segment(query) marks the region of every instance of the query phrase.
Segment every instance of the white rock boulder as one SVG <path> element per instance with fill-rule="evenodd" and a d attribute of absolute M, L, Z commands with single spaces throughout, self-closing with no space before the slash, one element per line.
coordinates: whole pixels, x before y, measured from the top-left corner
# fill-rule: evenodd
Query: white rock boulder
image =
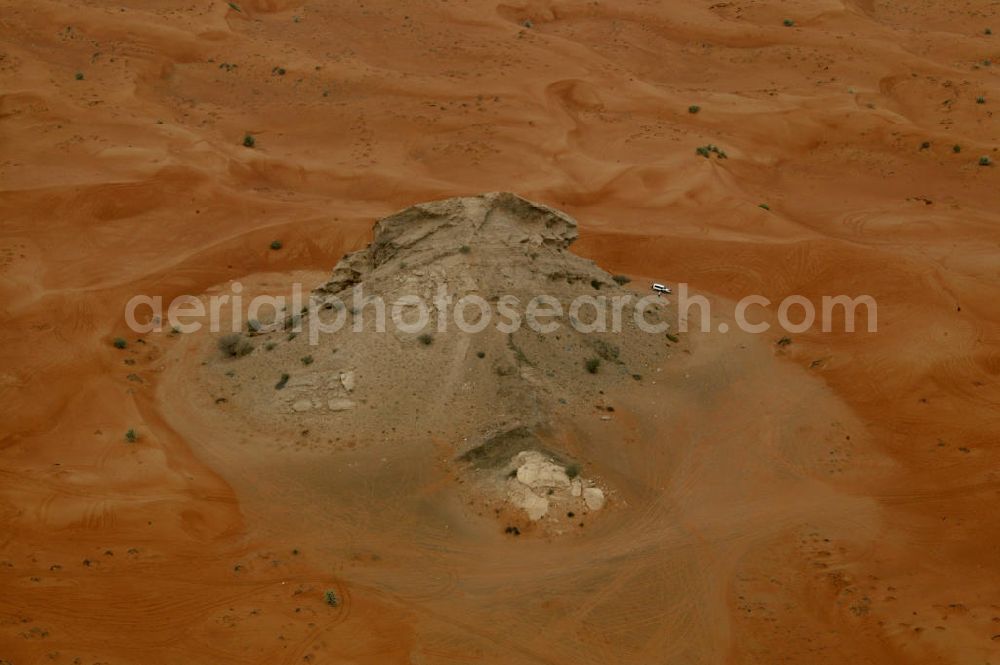
<path fill-rule="evenodd" d="M 590 487 L 582 489 L 582 493 L 583 499 L 588 509 L 595 511 L 600 510 L 605 504 L 606 499 L 602 490 L 597 487 Z"/>

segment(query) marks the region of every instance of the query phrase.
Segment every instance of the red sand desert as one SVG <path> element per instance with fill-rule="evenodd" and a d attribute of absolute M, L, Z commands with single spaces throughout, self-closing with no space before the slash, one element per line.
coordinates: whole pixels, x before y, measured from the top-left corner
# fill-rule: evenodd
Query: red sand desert
<path fill-rule="evenodd" d="M 0 0 L 0 663 L 25 664 L 446 663 L 1000 663 L 1000 169 L 999 16 L 994 2 L 780 2 L 776 0 L 480 3 L 363 0 L 355 3 Z M 241 282 L 247 294 L 286 293 L 294 282 L 320 287 L 344 255 L 367 247 L 377 219 L 421 202 L 506 190 L 571 215 L 580 225 L 573 251 L 644 294 L 650 282 L 684 283 L 714 304 L 712 329 L 663 340 L 635 381 L 611 360 L 591 376 L 576 355 L 510 375 L 498 364 L 510 348 L 443 336 L 425 348 L 404 338 L 396 367 L 357 363 L 356 407 L 345 413 L 272 416 L 259 382 L 291 361 L 291 385 L 307 386 L 297 338 L 237 359 L 223 357 L 212 334 L 135 333 L 125 325 L 124 304 L 136 294 L 208 297 Z M 553 510 L 536 522 L 489 490 L 485 473 L 458 459 L 495 411 L 536 404 L 502 382 L 522 380 L 547 396 L 549 428 L 536 434 L 608 495 L 602 509 Z M 777 303 L 788 296 L 870 295 L 878 302 L 878 330 L 782 333 L 717 332 L 740 299 L 755 293 Z M 489 258 L 474 245 L 448 265 L 474 266 Z M 484 376 L 510 401 L 477 402 Z M 337 371 L 335 351 L 321 347 L 314 371 Z M 776 324 L 775 306 L 751 317 Z"/>

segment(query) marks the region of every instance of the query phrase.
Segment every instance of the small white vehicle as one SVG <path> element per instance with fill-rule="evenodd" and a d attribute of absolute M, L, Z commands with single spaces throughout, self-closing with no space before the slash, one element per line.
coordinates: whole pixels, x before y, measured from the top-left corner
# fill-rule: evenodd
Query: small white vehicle
<path fill-rule="evenodd" d="M 651 287 L 653 291 L 659 294 L 672 294 L 672 290 L 664 284 L 658 283 L 653 283 Z"/>

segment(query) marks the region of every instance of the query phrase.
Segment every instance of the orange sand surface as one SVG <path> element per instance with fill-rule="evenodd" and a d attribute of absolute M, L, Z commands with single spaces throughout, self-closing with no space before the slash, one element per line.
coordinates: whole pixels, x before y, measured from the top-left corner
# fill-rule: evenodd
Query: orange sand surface
<path fill-rule="evenodd" d="M 1000 663 L 1000 171 L 979 158 L 1000 159 L 1000 34 L 1000 14 L 992 1 L 777 0 L 482 3 L 474 0 L 322 2 L 255 0 L 220 2 L 0 0 L 0 662 L 6 663 L 267 663 Z M 617 405 L 614 429 L 595 417 L 565 436 L 620 492 L 605 516 L 567 538 L 509 537 L 495 521 L 470 514 L 445 441 L 422 441 L 389 451 L 370 441 L 324 453 L 320 442 L 256 447 L 247 433 L 223 427 L 198 408 L 192 373 L 204 346 L 165 334 L 135 335 L 124 326 L 123 305 L 133 294 L 198 295 L 233 280 L 319 283 L 343 254 L 369 243 L 374 219 L 420 201 L 505 189 L 565 211 L 581 222 L 577 253 L 636 281 L 686 282 L 724 307 L 745 295 L 871 295 L 878 301 L 878 333 L 809 330 L 780 348 L 781 333 L 692 334 L 692 349 L 665 366 L 653 391 L 628 386 L 607 397 Z M 704 144 L 717 144 L 729 159 L 694 154 Z M 339 606 L 323 603 L 324 591 L 336 590 Z"/>

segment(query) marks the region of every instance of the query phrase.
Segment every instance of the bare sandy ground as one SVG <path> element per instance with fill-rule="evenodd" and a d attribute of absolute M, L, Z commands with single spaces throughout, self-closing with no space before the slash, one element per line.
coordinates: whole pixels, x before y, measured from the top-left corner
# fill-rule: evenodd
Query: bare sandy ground
<path fill-rule="evenodd" d="M 1000 416 L 1000 216 L 997 212 L 997 160 L 1000 42 L 996 8 L 988 2 L 587 2 L 514 4 L 386 2 L 300 4 L 281 0 L 187 4 L 0 1 L 0 405 L 0 659 L 13 663 L 776 663 L 987 663 L 1000 661 L 1000 518 L 997 513 Z M 330 448 L 316 434 L 266 442 L 207 416 L 193 373 L 207 339 L 133 334 L 123 326 L 122 306 L 134 293 L 200 294 L 236 279 L 280 290 L 299 277 L 320 284 L 342 254 L 366 245 L 373 219 L 421 200 L 506 189 L 567 211 L 582 223 L 576 252 L 635 279 L 684 281 L 718 301 L 720 321 L 738 297 L 867 293 L 879 302 L 879 333 L 809 332 L 777 348 L 779 334 L 690 335 L 648 390 L 628 385 L 606 396 L 616 416 L 568 423 L 561 442 L 617 489 L 605 515 L 563 537 L 510 537 L 475 506 L 441 439 L 389 450 L 372 441 Z M 694 148 L 712 142 L 729 158 L 700 158 Z M 342 600 L 335 608 L 322 601 L 328 589 Z"/>

